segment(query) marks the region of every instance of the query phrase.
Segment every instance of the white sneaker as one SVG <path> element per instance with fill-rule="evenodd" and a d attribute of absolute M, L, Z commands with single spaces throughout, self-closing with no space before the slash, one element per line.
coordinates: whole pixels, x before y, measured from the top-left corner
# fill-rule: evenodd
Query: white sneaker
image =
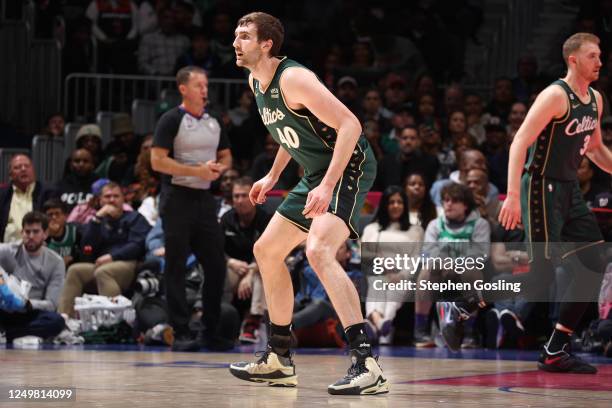
<path fill-rule="evenodd" d="M 359 350 L 353 349 L 351 355 L 352 364 L 348 371 L 347 375 L 335 383 L 328 386 L 328 392 L 333 395 L 369 395 L 389 392 L 390 384 L 384 376 L 376 358 Z"/>
<path fill-rule="evenodd" d="M 240 379 L 253 382 L 267 383 L 271 386 L 290 387 L 295 387 L 297 384 L 297 376 L 295 373 L 295 366 L 291 358 L 279 356 L 268 347 L 266 351 L 255 353 L 262 353 L 260 359 L 253 363 L 242 362 L 231 364 L 230 369 L 231 374 Z"/>

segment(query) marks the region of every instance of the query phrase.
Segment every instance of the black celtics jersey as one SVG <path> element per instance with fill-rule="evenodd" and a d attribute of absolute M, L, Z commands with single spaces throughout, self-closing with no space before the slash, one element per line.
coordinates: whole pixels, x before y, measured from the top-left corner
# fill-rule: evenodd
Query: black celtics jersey
<path fill-rule="evenodd" d="M 528 160 L 526 166 L 530 173 L 558 180 L 569 181 L 577 179 L 577 170 L 589 144 L 593 132 L 598 124 L 598 111 L 596 99 L 593 89 L 589 87 L 589 93 L 590 99 L 588 103 L 583 103 L 564 80 L 557 80 L 552 84 L 561 86 L 567 94 L 569 105 L 568 111 L 562 119 L 552 120 L 538 137 L 535 143 L 530 147 Z"/>
<path fill-rule="evenodd" d="M 300 64 L 283 56 L 267 89 L 262 92 L 259 81 L 253 78 L 253 89 L 258 110 L 263 122 L 275 141 L 285 148 L 292 158 L 304 168 L 306 175 L 324 172 L 329 167 L 337 137 L 336 130 L 328 126 L 317 118 L 307 108 L 295 111 L 287 106 L 280 84 L 280 80 L 285 70 L 291 67 L 304 67 Z M 362 134 L 355 148 L 349 165 L 361 168 L 368 156 L 365 151 L 371 148 Z"/>

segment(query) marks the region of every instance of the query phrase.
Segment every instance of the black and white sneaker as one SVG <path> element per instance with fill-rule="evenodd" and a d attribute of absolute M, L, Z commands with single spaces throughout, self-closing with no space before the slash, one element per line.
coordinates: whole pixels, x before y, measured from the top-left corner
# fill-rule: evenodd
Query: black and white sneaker
<path fill-rule="evenodd" d="M 594 374 L 597 374 L 597 368 L 571 353 L 569 344 L 565 344 L 562 350 L 554 353 L 549 352 L 545 345 L 538 361 L 538 368 L 544 371 L 558 373 Z"/>
<path fill-rule="evenodd" d="M 333 395 L 369 395 L 389 392 L 390 385 L 383 375 L 382 371 L 378 363 L 378 357 L 374 358 L 368 352 L 364 352 L 354 349 L 350 351 L 352 364 L 348 371 L 347 375 L 335 383 L 328 386 L 328 392 Z"/>
<path fill-rule="evenodd" d="M 437 302 L 436 307 L 441 335 L 446 345 L 451 351 L 456 352 L 460 350 L 464 333 L 464 329 L 463 322 L 470 318 L 470 313 L 462 307 L 458 306 L 455 302 Z"/>
<path fill-rule="evenodd" d="M 267 383 L 271 386 L 288 387 L 293 387 L 297 386 L 297 376 L 295 373 L 295 366 L 291 357 L 282 357 L 272 351 L 271 347 L 268 347 L 266 351 L 260 351 L 255 354 L 260 357 L 255 363 L 242 362 L 231 364 L 230 369 L 231 374 L 240 379 L 253 382 Z"/>

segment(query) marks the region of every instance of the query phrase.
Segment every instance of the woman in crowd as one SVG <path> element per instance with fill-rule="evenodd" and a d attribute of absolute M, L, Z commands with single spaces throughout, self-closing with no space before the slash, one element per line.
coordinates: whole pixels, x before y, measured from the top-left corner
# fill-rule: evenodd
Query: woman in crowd
<path fill-rule="evenodd" d="M 361 240 L 365 253 L 377 257 L 393 257 L 397 254 L 406 254 L 411 257 L 418 256 L 423 238 L 424 233 L 422 228 L 418 225 L 411 225 L 409 217 L 409 201 L 403 189 L 398 186 L 389 186 L 384 192 L 372 223 L 365 227 Z M 409 279 L 414 271 L 406 270 L 387 272 L 383 275 L 376 275 L 369 277 L 368 292 L 366 306 L 367 327 L 371 339 L 379 339 L 382 344 L 390 344 L 392 339 L 392 324 L 398 309 L 400 308 L 404 299 L 401 292 L 374 289 L 374 281 L 381 279 L 388 282 L 398 282 L 403 279 Z"/>

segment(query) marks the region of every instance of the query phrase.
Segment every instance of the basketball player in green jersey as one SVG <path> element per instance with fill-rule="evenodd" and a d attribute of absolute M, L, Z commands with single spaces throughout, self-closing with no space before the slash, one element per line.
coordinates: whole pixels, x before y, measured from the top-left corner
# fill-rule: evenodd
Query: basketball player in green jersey
<path fill-rule="evenodd" d="M 554 82 L 539 94 L 513 141 L 510 151 L 507 197 L 500 212 L 499 221 L 507 229 L 514 229 L 522 220 L 529 243 L 541 243 L 531 247 L 531 272 L 511 277 L 510 281 L 519 282 L 533 294 L 535 289 L 540 300 L 549 288 L 554 278 L 552 260 L 571 255 L 577 256 L 581 267 L 589 270 L 578 271 L 564 298 L 571 301 L 561 303 L 558 322 L 539 359 L 538 368 L 549 372 L 596 373 L 597 369 L 570 352 L 570 337 L 589 303 L 572 301 L 581 297 L 585 287 L 592 289 L 600 283 L 605 267 L 599 245 L 603 239 L 594 216 L 586 205 L 577 181 L 577 170 L 584 155 L 605 171 L 612 172 L 612 153 L 603 145 L 600 126 L 602 110 L 602 96 L 588 85 L 598 79 L 601 66 L 599 40 L 594 34 L 578 33 L 568 38 L 563 46 L 563 55 L 568 68 L 567 76 Z M 461 322 L 478 306 L 496 297 L 490 293 L 481 293 L 477 298 L 461 302 L 438 302 L 437 307 L 443 338 L 450 349 L 457 350 L 460 345 Z M 572 243 L 572 251 L 561 250 L 561 242 Z M 595 282 L 585 285 L 584 281 L 592 278 Z M 525 167 L 528 148 L 529 159 Z"/>
<path fill-rule="evenodd" d="M 376 161 L 372 150 L 362 133 L 359 121 L 319 80 L 314 73 L 294 61 L 278 55 L 283 40 L 284 30 L 279 20 L 268 14 L 257 12 L 241 17 L 236 28 L 234 45 L 238 66 L 250 70 L 249 80 L 262 120 L 273 137 L 281 145 L 269 174 L 254 184 L 250 192 L 250 199 L 255 204 L 263 204 L 267 192 L 272 189 L 286 165 L 292 158 L 304 168 L 305 175 L 280 206 L 254 247 L 254 253 L 261 273 L 271 323 L 268 347 L 262 357 L 254 363 L 237 363 L 230 366 L 231 373 L 240 379 L 280 386 L 297 386 L 297 378 L 290 352 L 290 332 L 294 301 L 291 279 L 284 260 L 296 246 L 306 240 L 306 256 L 324 286 L 344 327 L 348 338 L 352 363 L 347 375 L 327 388 L 330 394 L 377 394 L 389 391 L 389 385 L 371 351 L 370 341 L 367 336 L 356 288 L 335 258 L 336 251 L 347 238 L 358 238 L 357 229 L 359 213 L 376 174 Z"/>

